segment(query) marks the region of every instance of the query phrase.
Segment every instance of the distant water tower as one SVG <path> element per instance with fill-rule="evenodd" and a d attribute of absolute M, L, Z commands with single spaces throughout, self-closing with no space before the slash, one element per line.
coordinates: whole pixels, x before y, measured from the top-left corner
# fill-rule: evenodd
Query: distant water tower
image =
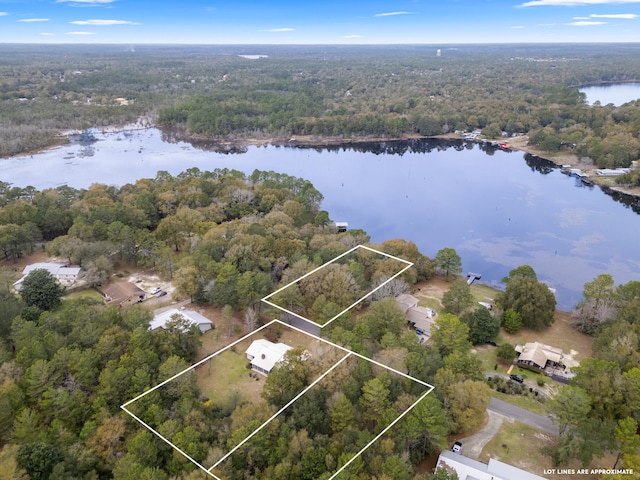
<path fill-rule="evenodd" d="M 439 49 L 437 49 L 436 56 L 439 57 L 441 56 L 441 50 Z"/>

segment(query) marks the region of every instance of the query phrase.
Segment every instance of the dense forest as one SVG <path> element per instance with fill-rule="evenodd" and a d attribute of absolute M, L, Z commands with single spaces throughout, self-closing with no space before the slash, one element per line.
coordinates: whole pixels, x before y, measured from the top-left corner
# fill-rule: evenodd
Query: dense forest
<path fill-rule="evenodd" d="M 245 327 L 249 332 L 274 314 L 260 309 L 258 299 L 297 275 L 369 240 L 364 231 L 337 232 L 326 212 L 318 209 L 323 196 L 307 181 L 271 172 L 255 171 L 250 177 L 236 171 L 201 172 L 192 168 L 175 177 L 160 171 L 157 176 L 118 188 L 96 184 L 85 191 L 62 187 L 40 191 L 3 184 L 0 212 L 0 241 L 7 265 L 31 251 L 45 238 L 47 251 L 84 267 L 88 286 L 109 281 L 116 261 L 131 265 L 153 267 L 172 280 L 179 295 L 246 315 Z M 3 476 L 18 478 L 109 478 L 122 479 L 203 478 L 204 473 L 121 411 L 120 405 L 182 370 L 199 358 L 199 329 L 147 330 L 151 314 L 141 305 L 117 308 L 81 295 L 45 306 L 9 291 L 16 274 L 9 268 L 3 268 L 0 354 L 2 360 L 0 397 Z M 432 395 L 385 440 L 368 449 L 365 459 L 352 464 L 361 478 L 411 478 L 416 464 L 425 456 L 444 447 L 446 434 L 466 428 L 472 411 L 480 420 L 489 395 L 477 365 L 464 351 L 467 341 L 457 341 L 455 346 L 425 348 L 405 326 L 404 315 L 393 300 L 381 298 L 358 320 L 346 313 L 322 335 L 364 356 L 410 370 L 412 375 L 428 383 L 444 364 L 456 371 L 438 397 Z M 317 478 L 318 470 L 332 472 L 372 439 L 392 417 L 404 411 L 422 392 L 363 362 L 350 362 L 341 375 L 349 380 L 319 389 L 284 414 L 222 469 L 227 478 Z M 203 394 L 191 376 L 135 405 L 136 412 L 199 462 L 214 462 L 248 426 L 240 427 L 283 405 L 282 382 L 258 404 L 217 404 Z M 366 254 L 335 265 L 345 280 L 365 291 L 389 274 L 388 261 Z M 434 274 L 432 262 L 411 243 L 395 239 L 374 247 L 416 263 L 398 281 L 400 289 Z M 305 369 L 293 369 L 288 382 L 309 383 L 313 364 L 305 362 Z M 328 298 L 311 306 L 323 313 L 335 311 L 338 299 Z M 453 395 L 463 385 L 483 393 L 476 397 Z M 466 328 L 455 316 L 444 318 L 458 328 Z M 267 452 L 261 442 L 283 446 Z"/>
<path fill-rule="evenodd" d="M 586 105 L 577 85 L 632 81 L 640 79 L 638 45 L 468 46 L 443 47 L 440 58 L 430 46 L 345 47 L 335 46 L 292 47 L 197 47 L 139 47 L 134 50 L 107 46 L 3 47 L 0 65 L 0 92 L 4 121 L 0 131 L 0 155 L 5 156 L 39 148 L 62 140 L 55 135 L 68 128 L 99 127 L 143 118 L 174 129 L 183 137 L 232 140 L 253 139 L 289 140 L 291 136 L 311 136 L 319 142 L 324 138 L 352 139 L 400 137 L 406 135 L 433 135 L 480 128 L 487 138 L 498 138 L 502 132 L 528 134 L 532 145 L 546 152 L 568 151 L 591 159 L 601 167 L 627 166 L 640 155 L 640 115 L 634 101 L 618 108 L 612 105 Z M 268 57 L 256 59 L 239 57 L 259 50 Z"/>

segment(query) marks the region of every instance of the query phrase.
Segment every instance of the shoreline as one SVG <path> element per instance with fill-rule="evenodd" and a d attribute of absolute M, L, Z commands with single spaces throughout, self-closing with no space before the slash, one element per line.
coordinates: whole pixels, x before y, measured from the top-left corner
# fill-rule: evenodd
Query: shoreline
<path fill-rule="evenodd" d="M 421 139 L 466 140 L 458 134 L 452 133 L 429 136 L 414 134 L 384 137 L 377 136 L 349 138 L 335 136 L 327 137 L 321 137 L 310 135 L 293 135 L 285 137 L 270 136 L 263 138 L 224 137 L 218 138 L 191 135 L 179 130 L 165 129 L 159 126 L 148 117 L 142 117 L 138 121 L 121 125 L 115 125 L 94 129 L 103 134 L 114 134 L 128 131 L 155 128 L 159 130 L 164 134 L 172 135 L 176 140 L 196 144 L 207 144 L 217 147 L 222 150 L 245 149 L 252 146 L 300 147 L 319 148 L 344 144 L 356 144 L 374 142 L 403 141 Z M 497 142 L 503 141 L 508 144 L 511 150 L 530 154 L 551 162 L 559 166 L 568 165 L 574 168 L 582 168 L 593 183 L 603 189 L 608 189 L 640 199 L 640 186 L 616 185 L 610 177 L 601 178 L 595 175 L 596 166 L 583 164 L 577 155 L 570 153 L 550 154 L 528 145 L 528 135 L 522 135 L 515 137 L 488 141 Z M 2 158 L 1 160 L 14 158 L 22 156 L 31 156 L 43 153 L 70 143 L 65 137 L 70 133 L 77 132 L 68 130 L 60 133 L 56 138 L 61 141 L 49 146 Z M 485 140 L 474 139 L 469 141 L 480 144 Z"/>

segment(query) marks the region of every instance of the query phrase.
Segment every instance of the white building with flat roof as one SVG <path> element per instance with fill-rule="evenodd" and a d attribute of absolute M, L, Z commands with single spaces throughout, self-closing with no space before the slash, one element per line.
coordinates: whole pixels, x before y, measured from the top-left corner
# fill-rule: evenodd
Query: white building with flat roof
<path fill-rule="evenodd" d="M 455 472 L 458 476 L 459 480 L 545 480 L 544 477 L 539 476 L 520 469 L 494 459 L 490 459 L 488 465 L 451 451 L 442 451 L 439 457 L 436 468 L 445 468 L 450 474 Z"/>

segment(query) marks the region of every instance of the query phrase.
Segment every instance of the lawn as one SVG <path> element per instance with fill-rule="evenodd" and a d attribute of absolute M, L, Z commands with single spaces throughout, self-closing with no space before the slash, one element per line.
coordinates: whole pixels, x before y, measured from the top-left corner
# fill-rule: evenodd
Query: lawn
<path fill-rule="evenodd" d="M 260 395 L 265 377 L 261 375 L 253 374 L 250 378 L 251 371 L 246 368 L 248 361 L 244 353 L 244 348 L 232 348 L 224 351 L 196 369 L 197 381 L 204 395 L 208 397 L 213 403 L 224 408 L 229 406 L 233 403 L 247 402 L 256 403 L 261 399 Z"/>
<path fill-rule="evenodd" d="M 94 299 L 101 302 L 104 302 L 104 297 L 95 290 L 91 288 L 92 289 L 85 289 L 73 292 L 68 294 L 63 297 L 63 301 L 66 300 L 73 300 L 83 298 L 87 298 Z"/>
<path fill-rule="evenodd" d="M 483 284 L 474 283 L 470 286 L 471 288 L 471 292 L 476 302 L 480 301 L 487 302 L 492 304 L 494 303 L 495 295 L 500 291 L 496 289 Z"/>
<path fill-rule="evenodd" d="M 544 474 L 545 470 L 553 468 L 551 458 L 541 453 L 544 447 L 550 448 L 554 446 L 557 438 L 545 432 L 516 421 L 505 421 L 500 430 L 491 441 L 486 444 L 480 456 L 480 461 L 487 463 L 492 458 L 552 480 L 573 480 L 577 478 L 588 480 L 598 480 L 599 475 L 582 474 L 578 476 L 570 474 Z M 615 461 L 615 456 L 609 454 L 601 459 L 597 458 L 592 461 L 590 468 L 611 468 Z M 574 459 L 568 466 L 558 467 L 578 470 L 583 468 L 579 462 Z"/>

